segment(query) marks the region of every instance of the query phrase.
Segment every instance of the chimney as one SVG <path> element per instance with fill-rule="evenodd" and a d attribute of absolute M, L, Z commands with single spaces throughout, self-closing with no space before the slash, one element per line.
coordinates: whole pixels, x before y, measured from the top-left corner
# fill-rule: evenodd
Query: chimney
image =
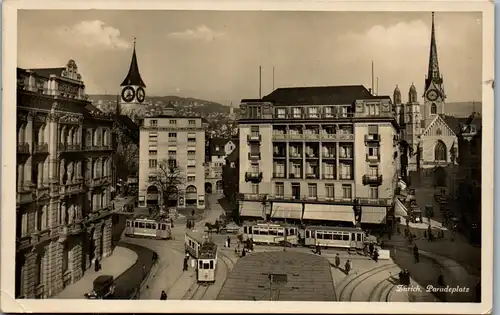
<path fill-rule="evenodd" d="M 372 88 L 367 89 L 369 90 L 370 95 L 374 95 L 372 93 Z"/>

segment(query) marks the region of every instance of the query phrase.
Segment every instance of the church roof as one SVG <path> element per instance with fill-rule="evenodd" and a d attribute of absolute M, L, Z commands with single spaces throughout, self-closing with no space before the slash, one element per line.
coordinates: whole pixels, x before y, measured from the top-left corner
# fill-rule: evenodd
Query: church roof
<path fill-rule="evenodd" d="M 140 86 L 144 88 L 146 87 L 146 86 L 142 79 L 140 75 L 137 59 L 135 47 L 135 41 L 134 44 L 132 59 L 128 73 L 126 77 L 122 83 L 121 86 L 129 86 L 127 85 Z"/>
<path fill-rule="evenodd" d="M 272 102 L 276 105 L 280 105 L 284 106 L 289 105 L 341 105 L 352 104 L 355 100 L 368 99 L 390 99 L 390 96 L 374 96 L 362 85 L 350 85 L 348 86 L 327 86 L 305 87 L 300 87 L 278 88 L 268 95 L 263 97 L 262 100 Z"/>
<path fill-rule="evenodd" d="M 429 129 L 436 123 L 439 121 L 448 128 L 449 128 L 451 134 L 458 135 L 458 133 L 460 129 L 456 123 L 455 120 L 456 118 L 451 116 L 447 116 L 442 114 L 439 114 L 432 120 L 422 133 L 422 136 L 426 134 Z"/>

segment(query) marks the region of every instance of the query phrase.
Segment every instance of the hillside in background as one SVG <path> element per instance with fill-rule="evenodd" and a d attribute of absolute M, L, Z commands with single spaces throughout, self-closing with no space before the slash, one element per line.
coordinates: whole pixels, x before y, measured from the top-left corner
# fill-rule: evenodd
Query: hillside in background
<path fill-rule="evenodd" d="M 457 117 L 468 117 L 472 112 L 476 112 L 482 115 L 482 103 L 480 102 L 451 102 L 445 104 L 445 111 L 447 115 L 451 115 Z"/>

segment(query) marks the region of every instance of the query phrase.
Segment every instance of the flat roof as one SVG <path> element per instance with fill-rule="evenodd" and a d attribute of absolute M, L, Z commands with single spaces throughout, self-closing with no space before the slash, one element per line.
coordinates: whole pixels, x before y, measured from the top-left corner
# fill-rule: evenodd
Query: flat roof
<path fill-rule="evenodd" d="M 281 278 L 286 278 L 286 281 L 279 284 L 273 284 L 273 300 L 288 301 L 336 301 L 330 263 L 326 258 L 312 254 L 289 251 L 287 252 L 265 252 L 249 254 L 243 258 L 239 259 L 231 272 L 228 276 L 216 300 L 250 300 L 265 301 L 270 299 L 270 284 L 269 273 Z"/>

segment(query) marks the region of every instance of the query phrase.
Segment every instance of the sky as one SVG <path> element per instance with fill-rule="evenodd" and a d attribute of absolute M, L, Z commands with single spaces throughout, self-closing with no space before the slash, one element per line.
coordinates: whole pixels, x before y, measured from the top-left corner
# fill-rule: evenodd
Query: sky
<path fill-rule="evenodd" d="M 403 101 L 407 101 L 409 88 L 413 82 L 419 94 L 423 96 L 424 81 L 428 66 L 431 22 L 431 12 L 333 12 L 197 11 L 43 10 L 23 10 L 18 14 L 18 66 L 22 68 L 64 67 L 69 59 L 74 59 L 85 82 L 87 94 L 116 94 L 128 71 L 135 37 L 138 62 L 141 75 L 147 87 L 147 95 L 161 96 L 174 95 L 204 99 L 225 104 L 238 103 L 242 98 L 259 98 L 259 65 L 262 66 L 262 96 L 269 94 L 273 88 L 273 66 L 275 72 L 274 87 L 345 85 L 364 85 L 371 88 L 371 64 L 373 60 L 375 77 L 378 77 L 378 94 L 392 96 L 396 84 L 401 88 Z M 482 88 L 482 21 L 480 12 L 435 12 L 435 23 L 439 63 L 448 102 L 480 101 Z"/>

